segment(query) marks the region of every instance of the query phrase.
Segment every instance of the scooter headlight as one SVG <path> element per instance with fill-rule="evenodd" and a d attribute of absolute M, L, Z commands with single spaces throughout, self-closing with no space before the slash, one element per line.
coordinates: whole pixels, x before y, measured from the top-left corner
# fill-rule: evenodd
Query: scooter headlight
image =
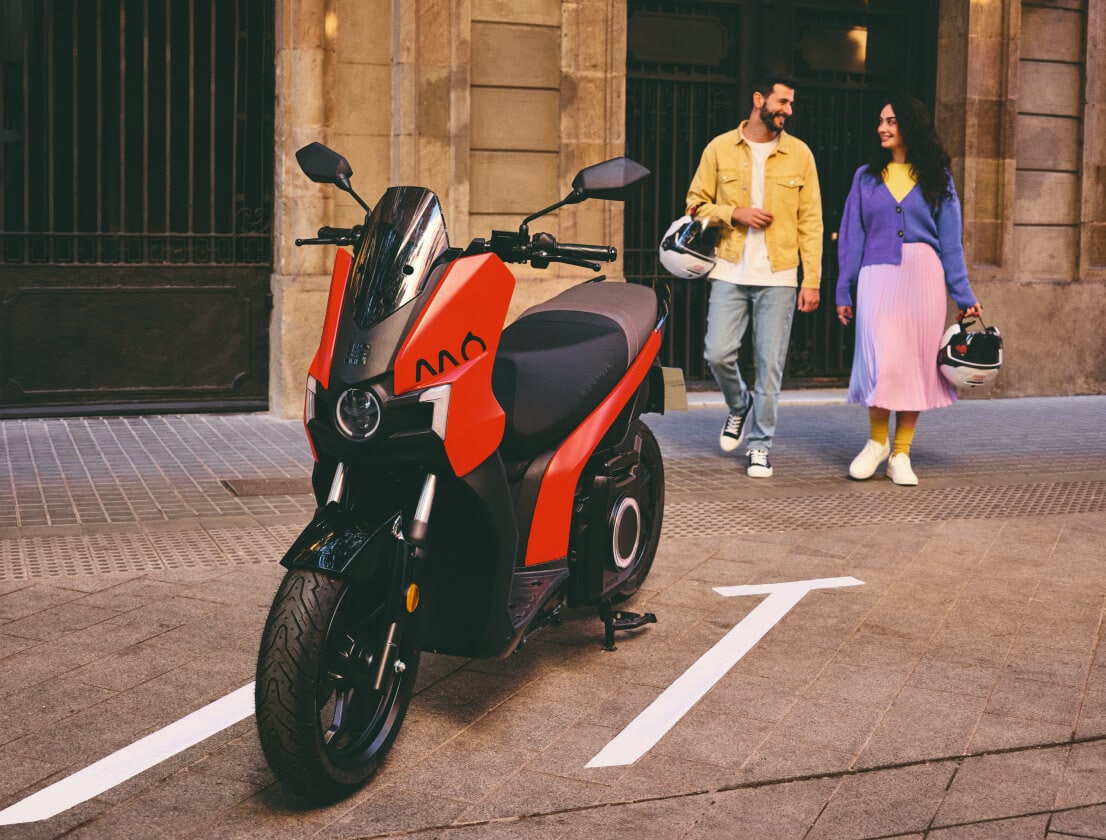
<path fill-rule="evenodd" d="M 382 411 L 380 401 L 372 391 L 356 388 L 351 388 L 342 393 L 338 400 L 336 410 L 336 422 L 340 431 L 351 440 L 367 440 L 379 429 Z"/>

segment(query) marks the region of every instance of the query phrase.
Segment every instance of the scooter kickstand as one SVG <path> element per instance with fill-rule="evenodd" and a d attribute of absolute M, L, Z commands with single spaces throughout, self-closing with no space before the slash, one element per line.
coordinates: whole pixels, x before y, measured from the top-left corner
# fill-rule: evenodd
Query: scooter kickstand
<path fill-rule="evenodd" d="M 654 613 L 644 613 L 640 614 L 626 611 L 614 611 L 610 600 L 599 603 L 599 615 L 604 624 L 605 634 L 603 649 L 608 652 L 617 650 L 614 640 L 614 633 L 619 630 L 629 630 L 638 628 L 650 623 L 656 623 L 657 619 Z"/>

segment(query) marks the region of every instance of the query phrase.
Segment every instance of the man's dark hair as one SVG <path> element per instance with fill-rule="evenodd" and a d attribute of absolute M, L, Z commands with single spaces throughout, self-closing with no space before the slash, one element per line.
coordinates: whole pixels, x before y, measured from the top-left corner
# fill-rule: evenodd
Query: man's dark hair
<path fill-rule="evenodd" d="M 797 81 L 794 76 L 785 73 L 773 71 L 768 71 L 764 73 L 755 81 L 752 89 L 754 93 L 760 92 L 767 99 L 773 92 L 775 85 L 779 84 L 794 90 L 797 86 Z"/>

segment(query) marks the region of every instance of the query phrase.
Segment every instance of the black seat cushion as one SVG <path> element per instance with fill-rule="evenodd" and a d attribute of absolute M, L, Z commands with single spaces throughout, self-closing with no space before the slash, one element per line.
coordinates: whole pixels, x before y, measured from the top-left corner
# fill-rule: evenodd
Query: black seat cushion
<path fill-rule="evenodd" d="M 522 460 L 555 446 L 594 410 L 617 384 L 655 326 L 657 308 L 655 295 L 650 288 L 620 283 L 595 283 L 574 287 L 551 300 L 530 309 L 503 332 L 493 371 L 493 392 L 506 414 L 506 430 L 501 450 L 507 459 Z"/>

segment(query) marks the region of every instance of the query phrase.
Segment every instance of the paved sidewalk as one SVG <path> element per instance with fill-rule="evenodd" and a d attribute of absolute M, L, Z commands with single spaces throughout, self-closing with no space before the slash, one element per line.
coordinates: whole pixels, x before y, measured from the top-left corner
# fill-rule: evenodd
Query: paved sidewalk
<path fill-rule="evenodd" d="M 374 782 L 342 804 L 308 811 L 272 780 L 249 718 L 49 820 L 0 827 L 0 837 L 280 837 L 607 838 L 634 832 L 657 838 L 938 838 L 1106 838 L 1106 397 L 966 401 L 922 416 L 912 455 L 919 487 L 846 479 L 847 464 L 866 439 L 865 413 L 833 393 L 786 395 L 770 481 L 746 478 L 741 460 L 716 447 L 724 412 L 716 394 L 693 395 L 699 408 L 648 419 L 664 450 L 668 495 L 660 551 L 638 604 L 658 614 L 659 623 L 620 638 L 617 653 L 600 650 L 601 626 L 581 610 L 503 663 L 425 655 L 416 698 L 394 750 Z M 6 711 L 0 741 L 0 810 L 249 683 L 266 610 L 283 571 L 275 562 L 311 515 L 308 453 L 301 424 L 262 414 L 0 421 L 0 694 Z M 589 768 L 584 765 L 765 598 L 721 596 L 714 588 L 846 577 L 863 585 L 810 591 L 644 755 L 629 765 Z"/>

